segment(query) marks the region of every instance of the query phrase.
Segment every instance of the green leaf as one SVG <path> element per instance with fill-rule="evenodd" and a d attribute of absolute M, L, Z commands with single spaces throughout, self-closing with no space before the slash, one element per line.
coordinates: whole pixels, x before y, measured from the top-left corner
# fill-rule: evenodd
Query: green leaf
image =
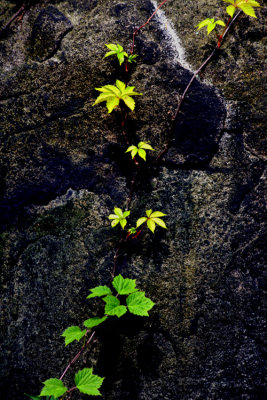
<path fill-rule="evenodd" d="M 130 294 L 126 299 L 126 303 L 130 312 L 136 315 L 143 316 L 149 316 L 148 311 L 156 304 L 148 298 L 146 297 L 144 292 L 137 292 Z"/>
<path fill-rule="evenodd" d="M 139 149 L 143 149 L 150 150 L 154 151 L 154 150 L 148 143 L 144 142 L 139 142 L 138 147 Z"/>
<path fill-rule="evenodd" d="M 115 97 L 111 97 L 113 98 L 107 100 L 106 104 L 108 111 L 108 113 L 111 113 L 113 110 L 114 109 L 119 105 L 119 98 Z"/>
<path fill-rule="evenodd" d="M 125 153 L 129 152 L 137 148 L 135 147 L 137 146 L 132 145 L 128 147 Z"/>
<path fill-rule="evenodd" d="M 139 149 L 138 151 L 138 155 L 143 159 L 144 159 L 145 162 L 146 160 L 146 153 L 144 149 Z"/>
<path fill-rule="evenodd" d="M 150 214 L 150 217 L 153 218 L 162 217 L 168 215 L 161 212 L 157 211 L 154 212 Z"/>
<path fill-rule="evenodd" d="M 118 218 L 117 220 L 113 220 L 111 223 L 111 226 L 114 227 L 120 222 Z"/>
<path fill-rule="evenodd" d="M 232 18 L 235 12 L 236 8 L 237 7 L 232 6 L 234 5 L 230 5 L 226 8 L 226 11 Z"/>
<path fill-rule="evenodd" d="M 92 368 L 85 368 L 82 370 L 78 371 L 75 375 L 75 384 L 78 390 L 82 393 L 93 396 L 101 396 L 101 394 L 98 389 L 100 388 L 103 382 L 104 378 L 97 376 L 99 375 L 94 375 L 92 372 Z"/>
<path fill-rule="evenodd" d="M 32 396 L 26 393 L 23 394 L 25 395 L 31 399 L 34 400 L 39 400 L 42 398 L 39 396 Z"/>
<path fill-rule="evenodd" d="M 219 25 L 225 27 L 226 26 L 224 21 L 220 20 L 218 20 L 214 23 L 217 25 Z"/>
<path fill-rule="evenodd" d="M 135 104 L 134 100 L 128 96 L 141 95 L 143 94 L 141 93 L 134 92 L 134 86 L 130 86 L 126 87 L 124 83 L 117 79 L 116 83 L 117 87 L 113 85 L 106 85 L 100 88 L 96 88 L 96 90 L 102 92 L 98 97 L 93 105 L 94 106 L 100 103 L 105 101 L 108 109 L 108 113 L 112 112 L 112 110 L 118 106 L 120 100 L 123 100 L 128 107 L 132 110 L 134 110 Z"/>
<path fill-rule="evenodd" d="M 142 217 L 138 219 L 136 223 L 136 228 L 137 228 L 145 222 L 147 221 L 147 218 L 146 217 Z"/>
<path fill-rule="evenodd" d="M 87 299 L 95 297 L 99 297 L 108 295 L 112 293 L 109 287 L 105 286 L 99 286 L 89 290 L 92 292 L 91 294 L 87 296 Z"/>
<path fill-rule="evenodd" d="M 136 148 L 131 151 L 131 154 L 132 160 L 138 152 L 138 149 L 135 147 Z"/>
<path fill-rule="evenodd" d="M 252 6 L 248 4 L 242 4 L 244 3 L 238 5 L 238 6 L 245 14 L 255 18 L 257 18 L 255 14 L 255 12 Z"/>
<path fill-rule="evenodd" d="M 147 221 L 147 225 L 150 230 L 154 233 L 156 225 L 154 221 L 152 219 L 148 219 Z"/>
<path fill-rule="evenodd" d="M 165 222 L 161 219 L 159 218 L 152 218 L 153 222 L 154 222 L 163 228 L 167 229 Z"/>
<path fill-rule="evenodd" d="M 65 330 L 61 336 L 65 337 L 65 346 L 67 346 L 67 345 L 75 340 L 79 341 L 81 338 L 85 336 L 86 332 L 86 330 L 81 331 L 81 329 L 77 326 L 71 326 Z"/>
<path fill-rule="evenodd" d="M 127 222 L 126 218 L 130 215 L 130 211 L 127 211 L 129 210 L 123 212 L 120 208 L 115 207 L 114 210 L 115 214 L 110 214 L 108 218 L 112 220 L 112 219 L 115 220 L 111 222 L 111 226 L 113 227 L 120 223 L 120 224 L 123 230 L 127 223 Z"/>
<path fill-rule="evenodd" d="M 42 383 L 45 385 L 40 394 L 40 396 L 50 396 L 59 397 L 66 393 L 68 389 L 65 387 L 62 381 L 56 378 L 53 378 L 49 379 Z"/>
<path fill-rule="evenodd" d="M 146 210 L 146 213 L 147 217 L 150 217 L 152 213 L 152 209 L 148 210 Z"/>
<path fill-rule="evenodd" d="M 114 296 L 110 295 L 102 299 L 104 300 L 106 304 L 105 309 L 105 313 L 108 315 L 120 317 L 126 313 L 127 312 L 127 308 L 123 305 L 120 305 L 120 303 L 119 299 Z"/>
<path fill-rule="evenodd" d="M 137 291 L 138 290 L 136 287 L 136 281 L 132 279 L 125 278 L 125 279 L 121 276 L 123 275 L 118 275 L 113 279 L 112 284 L 115 289 L 118 293 L 120 295 L 127 295 Z"/>
<path fill-rule="evenodd" d="M 122 46 L 118 44 L 117 45 L 113 44 L 106 44 L 107 48 L 111 50 L 111 51 L 106 53 L 104 57 L 105 58 L 109 56 L 116 55 L 120 64 L 121 65 L 124 61 L 124 57 L 128 57 L 128 54 L 124 51 Z"/>
<path fill-rule="evenodd" d="M 135 103 L 134 99 L 133 99 L 127 95 L 124 95 L 122 98 L 122 99 L 127 106 L 128 106 L 133 112 L 135 107 Z"/>
<path fill-rule="evenodd" d="M 120 221 L 119 221 L 122 228 L 123 229 L 124 229 L 127 223 L 126 219 L 120 219 Z"/>
<path fill-rule="evenodd" d="M 97 317 L 93 317 L 85 321 L 84 322 L 84 326 L 88 328 L 89 329 L 93 328 L 93 327 L 97 326 L 103 322 L 109 317 L 105 316 L 101 318 Z"/>
<path fill-rule="evenodd" d="M 223 0 L 224 2 L 228 2 L 229 3 L 234 4 L 234 0 Z"/>
<path fill-rule="evenodd" d="M 136 228 L 132 227 L 129 229 L 128 228 L 128 233 L 132 235 L 136 233 L 137 232 Z"/>

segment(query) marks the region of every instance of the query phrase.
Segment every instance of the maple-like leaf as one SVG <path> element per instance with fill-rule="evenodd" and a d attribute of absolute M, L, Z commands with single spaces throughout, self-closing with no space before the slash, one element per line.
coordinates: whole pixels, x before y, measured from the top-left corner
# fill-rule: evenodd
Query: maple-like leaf
<path fill-rule="evenodd" d="M 119 208 L 115 207 L 114 209 L 114 213 L 116 214 L 110 214 L 108 218 L 111 220 L 112 220 L 111 225 L 113 227 L 115 227 L 119 222 L 121 226 L 123 230 L 124 229 L 127 223 L 127 222 L 126 218 L 130 215 L 130 211 L 124 211 L 124 212 Z"/>
<path fill-rule="evenodd" d="M 150 210 L 146 210 L 146 213 L 147 217 L 142 217 L 137 220 L 136 226 L 137 228 L 146 222 L 149 229 L 154 233 L 156 226 L 156 224 L 165 229 L 167 229 L 165 222 L 160 218 L 165 216 L 167 215 L 159 211 L 152 212 L 151 208 Z"/>
<path fill-rule="evenodd" d="M 220 20 L 215 21 L 215 19 L 213 18 L 208 18 L 202 21 L 198 24 L 197 23 L 198 30 L 206 26 L 207 26 L 207 33 L 208 35 L 215 29 L 216 25 L 225 26 L 225 25 L 224 21 Z"/>
<path fill-rule="evenodd" d="M 156 304 L 144 295 L 146 294 L 143 292 L 138 291 L 129 295 L 126 299 L 126 303 L 130 312 L 136 315 L 143 316 L 149 316 L 148 311 Z"/>
<path fill-rule="evenodd" d="M 86 330 L 83 330 L 83 331 L 77 326 L 71 326 L 66 329 L 61 336 L 65 337 L 65 346 L 67 346 L 67 345 L 75 340 L 79 341 L 81 338 L 85 336 L 86 332 Z"/>
<path fill-rule="evenodd" d="M 53 378 L 49 379 L 42 383 L 45 385 L 40 394 L 40 396 L 52 396 L 56 397 L 56 398 L 61 396 L 65 393 L 66 393 L 68 389 L 66 388 L 61 380 L 56 378 Z"/>
<path fill-rule="evenodd" d="M 93 106 L 102 102 L 106 102 L 107 109 L 109 114 L 119 105 L 120 99 L 133 111 L 135 107 L 135 100 L 130 96 L 141 95 L 143 93 L 138 93 L 134 91 L 135 86 L 127 86 L 122 82 L 120 80 L 116 80 L 116 86 L 112 85 L 106 85 L 100 88 L 96 88 L 95 90 L 102 92 L 97 98 Z"/>
<path fill-rule="evenodd" d="M 124 61 L 126 56 L 126 58 L 128 58 L 128 54 L 126 53 L 121 45 L 117 44 L 106 44 L 107 47 L 110 51 L 105 54 L 104 58 L 111 56 L 116 55 L 118 59 L 120 66 Z"/>
<path fill-rule="evenodd" d="M 137 154 L 146 161 L 146 151 L 144 150 L 149 150 L 154 151 L 154 150 L 151 146 L 151 145 L 146 142 L 139 142 L 137 146 L 132 145 L 131 147 L 130 145 L 126 151 L 127 154 L 127 152 L 131 152 L 132 159 L 133 158 L 134 158 L 136 154 Z"/>
<path fill-rule="evenodd" d="M 93 396 L 101 396 L 101 394 L 98 389 L 99 389 L 103 382 L 104 378 L 97 376 L 99 375 L 94 375 L 92 371 L 92 368 L 85 368 L 82 370 L 78 371 L 75 375 L 75 384 L 77 389 L 82 393 Z"/>

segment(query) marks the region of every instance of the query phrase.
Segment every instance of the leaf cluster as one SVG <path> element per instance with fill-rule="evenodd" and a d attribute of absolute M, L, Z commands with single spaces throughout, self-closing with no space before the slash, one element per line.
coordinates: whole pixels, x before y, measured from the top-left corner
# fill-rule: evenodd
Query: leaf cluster
<path fill-rule="evenodd" d="M 123 275 L 118 275 L 112 280 L 112 285 L 117 295 L 114 295 L 111 289 L 107 286 L 100 286 L 90 289 L 90 293 L 86 298 L 91 299 L 97 297 L 102 298 L 105 304 L 104 313 L 103 317 L 92 317 L 82 323 L 87 329 L 82 330 L 77 326 L 72 326 L 67 328 L 62 335 L 65 339 L 66 346 L 75 340 L 79 341 L 86 336 L 89 330 L 99 325 L 105 321 L 111 316 L 116 316 L 119 318 L 128 311 L 133 314 L 140 316 L 149 316 L 148 311 L 151 310 L 155 303 L 152 300 L 145 296 L 145 292 L 139 290 L 136 286 L 136 280 L 121 277 Z M 44 386 L 39 396 L 27 396 L 34 400 L 38 400 L 42 397 L 49 396 L 53 396 L 54 400 L 57 400 L 66 393 L 75 389 L 79 390 L 82 393 L 94 396 L 101 395 L 99 389 L 103 382 L 104 378 L 98 376 L 93 374 L 92 368 L 85 368 L 75 373 L 75 386 L 69 390 L 60 379 L 55 378 L 51 378 L 43 382 Z M 121 304 L 119 296 L 127 296 L 124 302 L 126 304 Z"/>
<path fill-rule="evenodd" d="M 227 13 L 228 13 L 232 18 L 237 8 L 241 9 L 245 14 L 252 17 L 257 18 L 253 7 L 261 7 L 259 3 L 257 1 L 253 0 L 223 0 L 224 2 L 232 4 L 226 8 Z"/>
<path fill-rule="evenodd" d="M 102 394 L 98 391 L 103 382 L 104 378 L 97 375 L 93 374 L 92 368 L 84 368 L 76 373 L 74 381 L 75 381 L 75 386 L 71 390 L 77 389 L 82 393 L 93 396 L 99 396 Z M 60 379 L 55 378 L 51 378 L 43 382 L 44 386 L 39 396 L 49 396 L 60 397 L 67 393 L 68 389 L 63 383 Z M 34 397 L 31 398 L 35 399 Z"/>
<path fill-rule="evenodd" d="M 114 213 L 116 214 L 110 214 L 108 218 L 111 220 L 112 220 L 111 225 L 113 227 L 115 227 L 119 222 L 121 226 L 123 230 L 124 229 L 127 223 L 127 222 L 126 218 L 130 215 L 130 211 L 124 211 L 124 212 L 119 208 L 115 207 L 114 209 Z"/>
<path fill-rule="evenodd" d="M 138 157 L 139 156 L 146 161 L 146 151 L 144 150 L 149 150 L 154 151 L 154 149 L 146 142 L 139 142 L 137 146 L 131 145 L 133 146 L 129 146 L 125 153 L 130 152 L 131 152 L 131 154 L 132 160 L 138 153 Z"/>
<path fill-rule="evenodd" d="M 104 58 L 115 55 L 118 59 L 120 65 L 122 65 L 126 58 L 129 63 L 136 62 L 135 59 L 138 56 L 135 54 L 128 55 L 124 50 L 122 46 L 118 44 L 106 44 L 107 47 L 110 51 L 105 54 Z"/>
<path fill-rule="evenodd" d="M 167 229 L 165 222 L 160 218 L 165 216 L 167 215 L 159 211 L 152 212 L 151 208 L 150 210 L 146 210 L 146 217 L 142 217 L 137 220 L 136 226 L 137 228 L 143 224 L 146 223 L 148 228 L 154 233 L 156 226 L 156 224 L 165 229 Z"/>
<path fill-rule="evenodd" d="M 133 111 L 135 107 L 135 100 L 130 96 L 142 95 L 142 93 L 138 93 L 134 91 L 135 86 L 126 86 L 121 80 L 116 80 L 116 85 L 106 85 L 99 88 L 95 88 L 95 90 L 102 92 L 97 98 L 93 106 L 102 102 L 106 102 L 107 109 L 109 114 L 116 108 L 117 108 L 121 100 Z"/>
<path fill-rule="evenodd" d="M 204 27 L 207 26 L 207 33 L 208 35 L 215 29 L 216 25 L 225 26 L 225 23 L 221 20 L 217 20 L 216 22 L 214 18 L 208 18 L 202 21 L 198 24 L 197 23 L 198 30 L 199 30 Z"/>

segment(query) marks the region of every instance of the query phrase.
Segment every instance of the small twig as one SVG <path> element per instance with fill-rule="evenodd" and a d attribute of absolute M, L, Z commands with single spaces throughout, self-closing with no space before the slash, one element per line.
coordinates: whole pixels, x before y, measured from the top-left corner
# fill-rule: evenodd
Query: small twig
<path fill-rule="evenodd" d="M 5 31 L 6 31 L 13 21 L 22 14 L 24 14 L 26 10 L 26 5 L 27 4 L 23 3 L 19 10 L 13 15 L 3 28 L 0 29 L 0 35 Z"/>
<path fill-rule="evenodd" d="M 133 36 L 132 43 L 130 51 L 130 54 L 133 54 L 135 42 L 135 38 L 138 32 L 148 24 L 149 24 L 150 21 L 158 11 L 168 0 L 164 0 L 155 10 L 151 16 L 149 17 L 147 21 L 133 32 Z"/>
<path fill-rule="evenodd" d="M 179 113 L 184 100 L 187 93 L 197 76 L 209 62 L 220 48 L 223 41 L 229 29 L 233 23 L 240 14 L 241 10 L 234 16 L 236 17 L 229 19 L 224 31 L 222 35 L 218 40 L 216 46 L 211 53 L 205 60 L 193 75 L 191 79 L 185 89 L 180 99 L 179 99 L 177 107 L 175 112 L 172 118 L 169 137 L 166 145 L 162 152 L 158 155 L 155 161 L 156 162 L 158 162 L 167 151 L 169 148 L 170 144 L 173 134 L 174 130 L 175 122 Z"/>
<path fill-rule="evenodd" d="M 88 346 L 92 340 L 95 334 L 95 331 L 93 331 L 91 335 L 87 341 L 80 350 L 75 356 L 69 363 L 67 366 L 59 379 L 62 380 L 65 375 L 72 365 L 76 362 L 83 352 Z"/>

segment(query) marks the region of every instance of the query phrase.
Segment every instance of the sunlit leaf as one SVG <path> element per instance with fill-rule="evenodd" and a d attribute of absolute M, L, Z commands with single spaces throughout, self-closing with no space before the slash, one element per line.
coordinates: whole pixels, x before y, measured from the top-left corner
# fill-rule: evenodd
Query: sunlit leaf
<path fill-rule="evenodd" d="M 75 340 L 79 341 L 81 338 L 85 336 L 86 332 L 86 330 L 83 330 L 83 331 L 77 326 L 71 326 L 66 329 L 61 336 L 65 337 L 65 346 L 67 346 L 67 345 Z"/>
<path fill-rule="evenodd" d="M 127 295 L 132 293 L 138 290 L 136 287 L 136 281 L 132 279 L 124 278 L 120 275 L 117 275 L 113 280 L 112 284 L 113 286 L 120 295 Z"/>
<path fill-rule="evenodd" d="M 104 378 L 97 376 L 99 375 L 94 375 L 92 371 L 92 368 L 85 368 L 82 370 L 78 371 L 75 375 L 75 384 L 78 390 L 82 393 L 93 396 L 101 396 L 101 394 L 98 389 L 100 388 L 103 382 Z"/>
<path fill-rule="evenodd" d="M 87 300 L 88 299 L 96 297 L 107 296 L 105 295 L 113 294 L 108 286 L 98 286 L 89 290 L 92 292 L 91 294 L 87 296 Z"/>
<path fill-rule="evenodd" d="M 105 316 L 101 318 L 97 317 L 93 317 L 85 321 L 84 322 L 84 326 L 88 328 L 89 329 L 90 329 L 101 324 L 102 323 L 109 317 Z"/>
<path fill-rule="evenodd" d="M 130 312 L 136 315 L 143 316 L 149 316 L 148 311 L 156 304 L 148 298 L 146 297 L 144 292 L 139 292 L 139 291 L 129 295 L 126 299 L 126 303 Z"/>
<path fill-rule="evenodd" d="M 66 393 L 68 389 L 65 387 L 62 381 L 56 378 L 53 378 L 49 379 L 42 383 L 45 385 L 40 394 L 40 396 L 50 396 L 59 397 Z"/>

